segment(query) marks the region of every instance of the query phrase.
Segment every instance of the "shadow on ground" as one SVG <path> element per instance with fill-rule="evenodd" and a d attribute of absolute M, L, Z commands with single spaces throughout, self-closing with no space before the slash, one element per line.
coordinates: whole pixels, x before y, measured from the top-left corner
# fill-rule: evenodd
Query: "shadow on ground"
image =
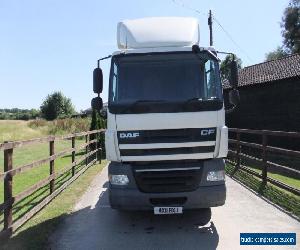
<path fill-rule="evenodd" d="M 98 202 L 92 207 L 86 207 L 69 215 L 63 215 L 63 222 L 59 224 L 59 227 L 55 226 L 55 233 L 49 239 L 47 246 L 35 246 L 35 249 L 135 249 L 202 249 L 209 250 L 216 249 L 219 241 L 219 236 L 215 226 L 211 220 L 211 209 L 206 209 L 191 211 L 185 211 L 183 215 L 156 216 L 151 212 L 122 212 L 111 209 L 108 202 L 108 192 L 104 191 L 100 194 Z M 47 227 L 47 221 L 20 233 L 14 238 L 14 242 L 23 237 L 38 237 L 40 231 Z M 33 249 L 34 244 L 30 244 L 28 248 Z M 59 217 L 52 220 L 61 221 Z M 32 238 L 32 242 L 34 243 L 34 238 Z"/>

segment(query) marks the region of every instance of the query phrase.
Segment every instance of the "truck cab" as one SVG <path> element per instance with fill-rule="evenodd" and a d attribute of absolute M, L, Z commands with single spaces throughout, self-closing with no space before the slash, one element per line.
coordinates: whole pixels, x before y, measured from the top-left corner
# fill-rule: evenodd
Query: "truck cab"
<path fill-rule="evenodd" d="M 110 163 L 108 167 L 109 187 L 109 199 L 112 208 L 127 210 L 153 210 L 156 214 L 167 213 L 180 213 L 184 210 L 220 206 L 225 203 L 226 195 L 224 163 L 223 158 L 227 156 L 228 146 L 228 129 L 225 125 L 225 114 L 219 64 L 217 53 L 213 48 L 204 48 L 199 46 L 200 31 L 198 22 L 195 18 L 161 17 L 159 18 L 147 18 L 123 21 L 118 24 L 117 38 L 119 50 L 112 54 L 109 81 L 109 89 L 107 117 L 107 129 L 105 135 L 106 156 Z"/>

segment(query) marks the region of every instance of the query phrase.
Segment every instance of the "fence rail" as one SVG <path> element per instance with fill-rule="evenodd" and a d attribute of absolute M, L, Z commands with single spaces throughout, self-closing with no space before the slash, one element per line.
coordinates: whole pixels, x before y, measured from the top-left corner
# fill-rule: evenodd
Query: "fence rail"
<path fill-rule="evenodd" d="M 0 239 L 9 237 L 17 229 L 39 211 L 72 182 L 97 161 L 101 162 L 101 154 L 102 150 L 99 142 L 100 135 L 105 130 L 94 130 L 92 131 L 84 132 L 61 136 L 50 136 L 43 138 L 37 138 L 29 140 L 0 143 L 0 151 L 3 150 L 4 158 L 4 171 L 0 173 L 0 181 L 4 181 L 4 202 L 0 206 L 0 216 L 3 212 L 4 217 L 3 224 L 4 226 L 2 231 L 0 231 Z M 49 157 L 26 164 L 13 169 L 13 157 L 14 149 L 34 144 L 38 143 L 49 143 Z M 25 190 L 18 194 L 13 196 L 13 177 L 19 174 L 41 166 L 48 163 L 49 163 L 49 176 L 39 181 Z M 41 188 L 47 185 L 49 185 L 49 195 L 15 221 L 13 219 L 14 204 L 21 201 L 33 194 Z M 67 166 L 57 173 L 55 170 L 55 160 L 71 154 L 71 164 Z M 63 140 L 71 140 L 71 147 L 65 150 L 55 153 L 55 142 Z M 71 171 L 72 176 L 60 186 L 56 188 L 55 185 L 55 180 Z M 76 148 L 76 138 L 85 136 L 85 143 Z M 85 150 L 83 156 L 76 160 L 76 152 L 80 152 L 81 150 Z M 85 162 L 84 166 L 79 169 L 75 168 L 84 162 Z"/>
<path fill-rule="evenodd" d="M 269 136 L 273 136 L 288 137 L 298 139 L 300 138 L 300 133 L 296 132 L 271 131 L 267 130 L 254 130 L 246 129 L 230 128 L 229 132 L 234 135 L 235 139 L 229 139 L 229 148 L 227 161 L 235 167 L 231 174 L 234 175 L 237 170 L 241 170 L 259 178 L 262 180 L 262 186 L 266 185 L 268 182 L 274 185 L 290 192 L 297 195 L 300 195 L 300 189 L 291 186 L 287 184 L 275 179 L 268 176 L 268 167 L 274 167 L 291 172 L 298 175 L 300 174 L 300 171 L 283 165 L 272 162 L 269 158 L 269 153 L 277 153 L 291 157 L 300 157 L 300 151 L 291 150 L 272 146 L 268 145 L 268 140 Z M 261 136 L 261 143 L 256 143 L 244 141 L 241 140 L 241 134 L 252 134 Z M 241 164 L 241 159 L 245 159 L 254 163 L 261 168 L 262 172 L 260 173 L 254 171 L 251 167 Z M 241 148 L 242 146 L 258 150 L 260 150 L 260 158 L 256 156 L 246 154 L 242 152 Z"/>

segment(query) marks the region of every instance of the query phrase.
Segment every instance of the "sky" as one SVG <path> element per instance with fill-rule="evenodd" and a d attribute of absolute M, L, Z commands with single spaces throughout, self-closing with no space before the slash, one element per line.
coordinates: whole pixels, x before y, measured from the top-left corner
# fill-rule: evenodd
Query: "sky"
<path fill-rule="evenodd" d="M 214 22 L 214 45 L 217 50 L 234 52 L 243 60 L 243 66 L 255 64 L 263 61 L 266 53 L 273 50 L 282 43 L 280 23 L 284 9 L 288 4 L 289 0 L 253 0 L 249 1 L 233 0 L 133 0 L 120 1 L 112 0 L 19 0 L 0 0 L 0 108 L 39 108 L 42 102 L 48 94 L 58 90 L 71 99 L 77 111 L 86 109 L 90 107 L 90 101 L 95 95 L 92 90 L 92 73 L 98 58 L 106 56 L 117 50 L 116 39 L 116 32 L 117 24 L 120 20 L 154 16 L 189 16 L 198 18 L 200 25 L 200 46 L 208 46 L 209 42 L 208 36 L 207 15 L 210 8 L 215 17 L 234 41 L 229 38 L 216 22 Z M 109 66 L 109 61 L 102 61 L 101 65 L 104 76 L 104 90 L 101 96 L 105 102 L 107 97 Z M 200 13 L 196 13 L 193 9 L 197 9 Z"/>

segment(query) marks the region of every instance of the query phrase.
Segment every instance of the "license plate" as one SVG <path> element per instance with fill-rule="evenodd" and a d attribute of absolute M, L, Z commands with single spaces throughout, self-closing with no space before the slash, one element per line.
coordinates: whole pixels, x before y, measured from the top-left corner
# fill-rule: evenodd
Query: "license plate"
<path fill-rule="evenodd" d="M 183 211 L 182 207 L 154 207 L 154 214 L 182 214 L 183 212 Z"/>

